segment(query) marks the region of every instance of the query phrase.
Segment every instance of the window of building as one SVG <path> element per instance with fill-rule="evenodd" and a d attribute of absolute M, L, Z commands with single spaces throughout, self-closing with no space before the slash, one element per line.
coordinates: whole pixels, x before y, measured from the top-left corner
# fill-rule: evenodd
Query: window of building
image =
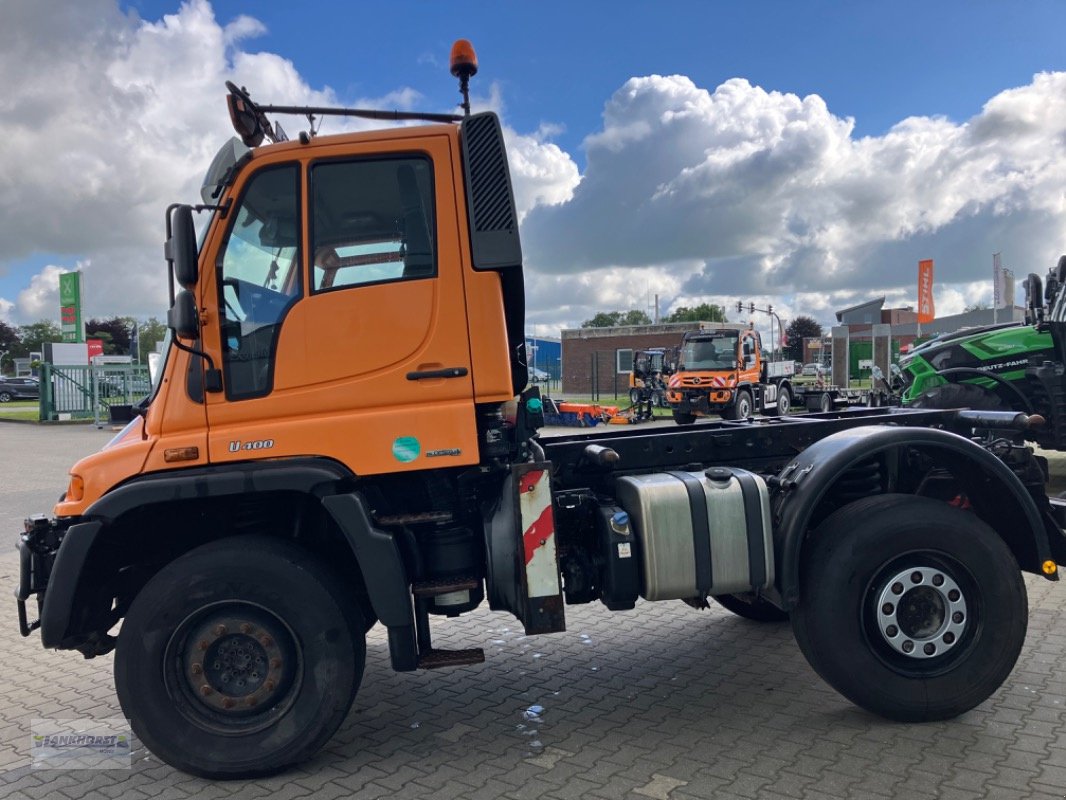
<path fill-rule="evenodd" d="M 616 372 L 629 374 L 633 366 L 633 353 L 632 349 L 616 349 Z"/>
<path fill-rule="evenodd" d="M 313 274 L 314 292 L 393 281 L 433 278 L 437 272 L 432 165 L 427 157 L 409 157 L 317 163 L 311 170 Z"/>

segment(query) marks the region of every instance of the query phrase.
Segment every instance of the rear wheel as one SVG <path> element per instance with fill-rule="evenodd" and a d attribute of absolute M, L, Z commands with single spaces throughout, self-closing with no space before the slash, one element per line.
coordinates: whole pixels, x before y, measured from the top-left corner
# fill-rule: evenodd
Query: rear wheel
<path fill-rule="evenodd" d="M 365 658 L 364 623 L 359 608 L 345 601 L 346 593 L 327 566 L 293 544 L 267 537 L 242 536 L 202 546 L 179 558 L 157 573 L 136 597 L 120 631 L 115 658 L 115 683 L 121 706 L 138 737 L 160 758 L 179 769 L 208 778 L 244 778 L 275 773 L 312 756 L 334 733 L 345 717 L 361 680 Z"/>
<path fill-rule="evenodd" d="M 712 599 L 731 612 L 746 619 L 761 622 L 783 622 L 789 619 L 788 613 L 752 593 L 732 594 L 714 596 Z"/>
<path fill-rule="evenodd" d="M 689 425 L 694 423 L 696 419 L 695 414 L 681 412 L 675 409 L 673 412 L 673 418 L 676 423 L 680 425 Z"/>
<path fill-rule="evenodd" d="M 819 398 L 819 411 L 822 413 L 827 413 L 833 411 L 833 400 L 830 394 L 827 392 L 821 394 Z"/>
<path fill-rule="evenodd" d="M 782 415 L 787 414 L 791 406 L 791 396 L 787 387 L 783 386 L 779 388 L 778 395 L 777 406 L 769 412 L 774 415 Z"/>
<path fill-rule="evenodd" d="M 0 402 L 5 403 L 9 402 L 13 399 L 11 393 L 4 391 L 0 393 Z"/>
<path fill-rule="evenodd" d="M 832 514 L 811 536 L 802 553 L 800 602 L 790 614 L 797 642 L 814 669 L 841 694 L 865 709 L 902 722 L 952 718 L 983 702 L 1000 686 L 1014 666 L 1024 640 L 1027 623 L 1027 601 L 1024 584 L 1014 556 L 996 532 L 976 516 L 931 499 L 905 495 L 882 495 L 857 501 Z"/>

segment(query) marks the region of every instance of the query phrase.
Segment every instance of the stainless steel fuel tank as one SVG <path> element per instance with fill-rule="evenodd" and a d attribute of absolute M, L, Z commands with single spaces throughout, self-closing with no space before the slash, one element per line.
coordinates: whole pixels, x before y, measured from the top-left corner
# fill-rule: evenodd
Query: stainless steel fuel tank
<path fill-rule="evenodd" d="M 615 485 L 619 504 L 629 513 L 637 536 L 642 570 L 641 595 L 648 600 L 681 599 L 768 589 L 774 582 L 773 552 L 769 500 L 766 484 L 760 476 L 740 469 L 717 467 L 701 472 L 673 472 L 621 477 Z"/>

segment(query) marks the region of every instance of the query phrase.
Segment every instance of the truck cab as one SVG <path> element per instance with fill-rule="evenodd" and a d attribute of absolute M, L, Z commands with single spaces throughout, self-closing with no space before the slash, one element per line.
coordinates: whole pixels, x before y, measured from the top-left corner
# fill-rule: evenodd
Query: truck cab
<path fill-rule="evenodd" d="M 772 362 L 766 359 L 759 333 L 751 326 L 720 324 L 684 333 L 677 372 L 669 378 L 666 398 L 672 408 L 675 421 L 679 424 L 691 424 L 699 416 L 720 415 L 727 419 L 744 419 L 758 412 L 777 414 L 787 412 L 792 394 L 791 378 L 794 367 L 791 361 Z"/>

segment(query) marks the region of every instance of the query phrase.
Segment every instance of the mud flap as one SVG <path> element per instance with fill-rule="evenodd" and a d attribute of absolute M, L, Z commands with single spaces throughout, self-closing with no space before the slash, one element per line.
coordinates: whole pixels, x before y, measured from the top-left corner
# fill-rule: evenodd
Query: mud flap
<path fill-rule="evenodd" d="M 490 605 L 493 609 L 510 611 L 521 621 L 527 634 L 539 634 L 565 631 L 565 617 L 557 551 L 550 481 L 550 462 L 517 464 L 504 484 L 500 502 L 486 522 L 486 535 L 488 550 L 488 590 Z"/>

